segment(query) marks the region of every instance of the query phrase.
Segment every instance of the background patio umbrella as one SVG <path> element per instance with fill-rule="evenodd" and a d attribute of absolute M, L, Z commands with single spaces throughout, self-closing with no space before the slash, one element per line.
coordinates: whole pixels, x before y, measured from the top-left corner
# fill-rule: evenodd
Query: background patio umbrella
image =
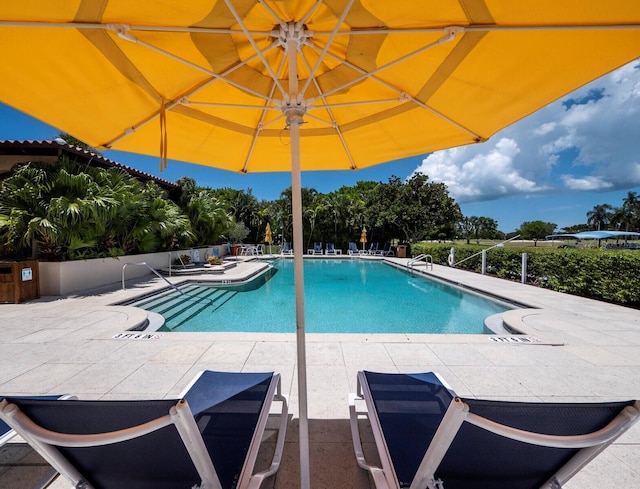
<path fill-rule="evenodd" d="M 363 227 L 361 232 L 360 241 L 362 244 L 362 249 L 364 252 L 365 248 L 365 245 L 367 241 L 367 232 L 366 227 Z"/>
<path fill-rule="evenodd" d="M 267 223 L 265 230 L 265 239 L 264 237 L 265 242 L 271 244 L 272 242 L 273 241 L 271 228 L 269 223 Z"/>
<path fill-rule="evenodd" d="M 497 131 L 576 88 L 640 56 L 640 3 L 636 0 L 585 1 L 441 0 L 209 0 L 173 1 L 85 0 L 58 2 L 32 0 L 6 3 L 0 13 L 0 42 L 4 48 L 0 72 L 0 100 L 65 131 L 99 149 L 108 148 L 160 156 L 162 166 L 170 158 L 241 172 L 291 170 L 293 207 L 300 418 L 301 486 L 309 488 L 302 257 L 303 253 L 300 170 L 354 169 L 435 150 L 484 141 Z"/>

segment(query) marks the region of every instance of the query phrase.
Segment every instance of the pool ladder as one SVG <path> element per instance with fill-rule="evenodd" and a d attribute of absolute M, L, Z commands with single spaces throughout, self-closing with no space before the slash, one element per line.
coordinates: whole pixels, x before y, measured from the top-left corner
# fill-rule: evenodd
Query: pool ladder
<path fill-rule="evenodd" d="M 407 268 L 413 272 L 415 268 L 415 265 L 423 261 L 425 262 L 425 271 L 428 269 L 433 270 L 433 262 L 432 255 L 426 254 L 421 254 L 414 258 L 413 258 L 407 262 Z"/>

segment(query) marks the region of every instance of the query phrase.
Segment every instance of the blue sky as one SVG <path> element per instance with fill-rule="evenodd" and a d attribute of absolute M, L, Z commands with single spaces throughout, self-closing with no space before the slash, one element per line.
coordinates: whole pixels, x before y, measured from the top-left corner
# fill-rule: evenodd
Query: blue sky
<path fill-rule="evenodd" d="M 497 220 L 500 230 L 507 232 L 517 229 L 523 221 L 541 220 L 555 223 L 560 227 L 586 222 L 586 213 L 596 205 L 607 203 L 618 207 L 629 191 L 640 192 L 640 61 L 635 61 L 599 79 L 496 134 L 486 143 L 447 150 L 384 164 L 358 171 L 306 172 L 302 174 L 302 185 L 325 193 L 366 180 L 386 182 L 393 174 L 405 179 L 416 171 L 427 174 L 432 180 L 445 183 L 466 216 L 486 216 Z M 289 173 L 240 174 L 169 160 L 168 168 L 160 174 L 158 158 L 108 150 L 104 155 L 119 162 L 172 181 L 186 175 L 191 176 L 202 186 L 248 189 L 259 199 L 273 200 L 279 197 L 280 192 L 291 185 Z M 60 131 L 0 103 L 0 139 L 30 140 L 53 139 Z"/>

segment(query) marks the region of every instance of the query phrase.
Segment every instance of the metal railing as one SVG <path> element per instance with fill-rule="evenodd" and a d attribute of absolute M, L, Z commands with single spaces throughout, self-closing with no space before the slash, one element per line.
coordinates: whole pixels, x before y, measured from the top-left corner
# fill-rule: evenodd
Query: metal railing
<path fill-rule="evenodd" d="M 127 263 L 123 265 L 122 270 L 122 290 L 125 290 L 125 270 L 128 265 L 142 266 L 146 266 L 149 270 L 157 276 L 162 279 L 172 288 L 179 292 L 181 295 L 185 295 L 183 291 L 170 282 L 161 274 L 155 269 L 145 262 L 138 262 L 134 263 Z"/>
<path fill-rule="evenodd" d="M 454 258 L 449 260 L 449 265 L 452 266 L 457 265 L 471 259 L 471 258 L 475 257 L 492 249 L 498 247 L 502 247 L 506 243 L 516 239 L 520 237 L 520 235 L 515 236 L 479 252 L 473 254 L 457 262 L 456 263 Z M 448 256 L 454 257 L 453 252 Z"/>
<path fill-rule="evenodd" d="M 426 254 L 421 254 L 414 258 L 413 258 L 407 262 L 407 268 L 413 270 L 415 265 L 420 262 L 425 261 L 425 270 L 429 269 L 433 270 L 433 260 L 432 255 Z"/>

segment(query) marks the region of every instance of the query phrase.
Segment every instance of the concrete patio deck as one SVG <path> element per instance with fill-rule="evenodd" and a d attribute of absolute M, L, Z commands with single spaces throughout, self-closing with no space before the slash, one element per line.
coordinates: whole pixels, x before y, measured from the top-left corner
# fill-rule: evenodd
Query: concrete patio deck
<path fill-rule="evenodd" d="M 364 369 L 391 372 L 438 371 L 461 396 L 517 400 L 562 401 L 587 401 L 640 399 L 640 311 L 548 291 L 538 288 L 436 265 L 426 274 L 527 305 L 533 308 L 506 313 L 505 321 L 539 342 L 525 343 L 508 340 L 518 335 L 399 335 L 307 334 L 308 386 L 312 489 L 373 488 L 366 473 L 358 468 L 353 453 L 348 420 L 347 395 L 356 389 L 356 371 Z M 199 370 L 261 371 L 274 370 L 281 372 L 284 393 L 289 395 L 291 419 L 282 465 L 277 475 L 264 486 L 280 489 L 299 487 L 298 432 L 298 397 L 294 324 L 290 334 L 221 333 L 164 333 L 157 339 L 118 339 L 114 336 L 145 320 L 146 313 L 133 307 L 108 305 L 163 286 L 162 280 L 156 278 L 129 284 L 124 291 L 115 286 L 66 297 L 48 297 L 24 305 L 0 304 L 0 393 L 9 394 L 71 393 L 86 399 L 142 399 L 175 397 Z M 565 486 L 574 489 L 627 489 L 640 486 L 640 422 Z M 254 272 L 263 265 L 259 261 L 243 262 L 216 278 L 230 280 Z M 0 474 L 0 487 L 11 488 L 19 467 L 11 467 Z M 50 487 L 54 489 L 70 489 L 70 484 L 59 476 Z M 373 453 L 372 438 L 365 445 L 366 454 Z M 174 283 L 195 277 L 173 277 Z M 391 259 L 401 265 L 407 260 Z"/>

